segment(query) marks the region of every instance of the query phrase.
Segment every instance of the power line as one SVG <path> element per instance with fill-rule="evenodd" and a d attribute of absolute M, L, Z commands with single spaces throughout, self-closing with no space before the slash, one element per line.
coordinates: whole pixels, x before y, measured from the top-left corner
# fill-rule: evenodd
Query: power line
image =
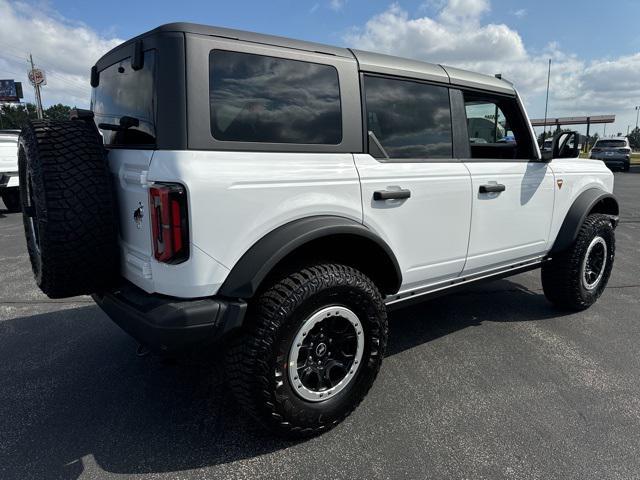
<path fill-rule="evenodd" d="M 88 86 L 88 82 L 86 83 L 82 81 L 75 78 L 62 78 L 61 73 L 50 65 L 38 62 L 44 69 L 48 71 L 50 76 L 56 77 L 59 81 L 82 88 L 84 91 Z M 5 44 L 0 44 L 0 46 L 4 48 L 11 48 L 15 52 L 19 53 L 20 55 L 13 54 L 8 52 L 5 53 L 6 55 L 11 56 L 19 60 L 25 61 L 28 65 L 29 62 L 28 55 L 24 54 L 20 51 Z M 1 57 L 4 54 L 0 54 Z"/>
<path fill-rule="evenodd" d="M 87 85 L 83 85 L 80 81 L 72 82 L 67 79 L 60 77 L 60 73 L 52 72 L 47 75 L 55 78 L 57 82 L 63 83 L 69 88 L 77 94 L 90 95 L 90 90 Z M 24 78 L 28 77 L 28 73 L 19 73 L 13 70 L 5 68 L 1 70 L 20 78 Z"/>

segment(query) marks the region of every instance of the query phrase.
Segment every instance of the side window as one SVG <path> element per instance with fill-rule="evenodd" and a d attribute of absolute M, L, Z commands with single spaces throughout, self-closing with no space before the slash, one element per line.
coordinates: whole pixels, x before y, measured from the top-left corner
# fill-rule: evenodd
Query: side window
<path fill-rule="evenodd" d="M 379 77 L 366 76 L 364 82 L 365 100 L 367 116 L 367 130 L 373 133 L 390 159 L 407 159 L 452 158 L 452 142 L 451 117 L 448 88 L 406 80 L 391 79 Z"/>
<path fill-rule="evenodd" d="M 497 143 L 502 142 L 515 141 L 513 134 L 510 130 L 504 114 L 495 103 L 489 103 L 485 101 L 472 101 L 465 104 L 467 119 L 469 138 L 470 143 Z"/>
<path fill-rule="evenodd" d="M 503 159 L 532 159 L 534 150 L 532 138 L 526 121 L 515 99 L 510 97 L 494 97 L 487 95 L 468 92 L 464 94 L 467 125 L 472 158 Z"/>
<path fill-rule="evenodd" d="M 342 140 L 342 122 L 339 83 L 337 70 L 332 66 L 274 57 L 218 50 L 213 50 L 209 57 L 210 93 L 210 112 L 211 132 L 215 139 L 225 141 L 306 144 L 339 144 Z"/>

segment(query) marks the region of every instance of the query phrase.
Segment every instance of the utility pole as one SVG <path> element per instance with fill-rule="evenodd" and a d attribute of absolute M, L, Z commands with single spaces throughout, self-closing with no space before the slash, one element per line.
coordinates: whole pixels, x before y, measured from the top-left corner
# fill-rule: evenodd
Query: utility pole
<path fill-rule="evenodd" d="M 548 105 L 549 93 L 550 77 L 551 63 L 551 59 L 549 59 L 548 64 L 548 69 L 547 88 L 546 92 L 545 111 L 544 122 L 543 135 L 542 140 L 543 138 L 543 143 L 546 138 L 546 129 L 547 123 Z"/>
<path fill-rule="evenodd" d="M 40 85 L 36 82 L 35 73 L 35 69 L 33 61 L 32 55 L 30 54 L 31 76 L 34 81 L 33 81 L 35 92 L 36 101 L 37 115 L 38 119 L 43 119 L 43 113 L 41 96 Z"/>
<path fill-rule="evenodd" d="M 636 129 L 638 129 L 638 117 L 640 113 L 640 106 L 636 106 L 635 109 L 637 111 L 636 122 Z"/>

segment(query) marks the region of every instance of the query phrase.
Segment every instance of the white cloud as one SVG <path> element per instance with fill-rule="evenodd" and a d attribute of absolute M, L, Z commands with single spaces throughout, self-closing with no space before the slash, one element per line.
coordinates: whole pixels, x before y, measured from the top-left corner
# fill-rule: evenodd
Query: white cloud
<path fill-rule="evenodd" d="M 513 15 L 518 18 L 524 18 L 527 14 L 528 13 L 526 9 L 519 9 L 517 10 L 512 12 Z"/>
<path fill-rule="evenodd" d="M 445 23 L 456 24 L 477 24 L 479 21 L 481 16 L 490 10 L 490 5 L 488 0 L 449 0 L 443 7 L 440 12 L 440 20 Z"/>
<path fill-rule="evenodd" d="M 414 58 L 434 63 L 446 64 L 488 74 L 501 73 L 508 79 L 514 82 L 523 96 L 531 115 L 543 115 L 548 59 L 552 59 L 550 114 L 554 116 L 614 113 L 622 115 L 619 123 L 626 125 L 630 102 L 640 97 L 640 83 L 637 78 L 640 67 L 640 54 L 589 61 L 563 51 L 557 43 L 552 42 L 542 51 L 535 52 L 527 48 L 519 33 L 508 25 L 483 21 L 490 8 L 489 0 L 430 0 L 427 5 L 437 12 L 433 15 L 411 16 L 396 3 L 369 19 L 362 27 L 354 28 L 344 36 L 345 43 L 352 47 Z M 525 16 L 526 12 L 514 12 L 515 16 Z"/>
<path fill-rule="evenodd" d="M 347 0 L 330 0 L 329 5 L 330 8 L 335 11 L 338 11 L 342 9 L 346 3 Z"/>
<path fill-rule="evenodd" d="M 48 82 L 41 90 L 45 106 L 57 102 L 82 107 L 88 106 L 90 96 L 89 75 L 90 68 L 102 55 L 123 41 L 116 38 L 104 38 L 84 24 L 70 21 L 40 4 L 36 6 L 26 3 L 0 0 L 0 77 L 5 78 L 13 78 L 17 81 L 22 81 L 26 100 L 33 101 L 33 90 L 26 77 L 28 66 L 26 59 L 31 52 L 36 66 L 45 70 Z"/>

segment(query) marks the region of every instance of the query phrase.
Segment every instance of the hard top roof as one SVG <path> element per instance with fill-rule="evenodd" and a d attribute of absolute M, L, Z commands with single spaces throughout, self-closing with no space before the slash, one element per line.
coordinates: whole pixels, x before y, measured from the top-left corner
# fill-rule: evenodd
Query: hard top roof
<path fill-rule="evenodd" d="M 369 72 L 395 75 L 441 82 L 509 94 L 515 94 L 514 86 L 509 82 L 492 76 L 468 71 L 456 68 L 389 55 L 338 47 L 317 43 L 298 40 L 288 38 L 245 31 L 185 22 L 176 22 L 162 25 L 127 41 L 116 49 L 148 36 L 170 32 L 180 32 L 234 39 L 249 42 L 307 51 L 348 58 L 354 58 L 358 61 L 360 70 Z"/>

